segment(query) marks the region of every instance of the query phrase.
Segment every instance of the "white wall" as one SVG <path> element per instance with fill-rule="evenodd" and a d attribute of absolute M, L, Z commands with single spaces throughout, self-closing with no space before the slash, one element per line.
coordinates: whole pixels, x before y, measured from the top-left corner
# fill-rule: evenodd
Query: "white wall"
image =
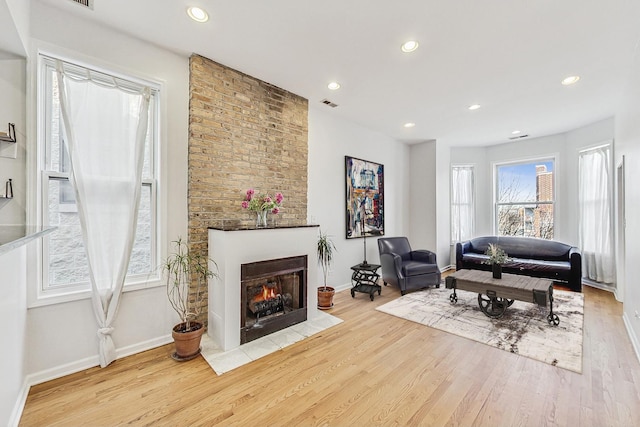
<path fill-rule="evenodd" d="M 323 111 L 318 107 L 309 107 L 308 217 L 311 222 L 319 224 L 322 230 L 332 236 L 337 248 L 337 256 L 328 280 L 328 285 L 335 287 L 350 286 L 351 271 L 350 267 L 363 261 L 364 250 L 362 238 L 346 240 L 345 161 L 344 156 L 347 155 L 383 164 L 385 176 L 384 188 L 385 194 L 385 236 L 406 235 L 408 228 L 408 210 L 405 202 L 408 198 L 409 184 L 409 150 L 407 146 L 388 137 L 364 128 L 356 124 L 335 118 L 330 112 Z M 376 238 L 367 238 L 367 260 L 372 263 L 378 263 L 379 259 Z M 316 284 L 322 284 L 322 273 L 320 269 Z"/>
<path fill-rule="evenodd" d="M 31 0 L 5 0 L 15 26 L 20 42 L 19 50 L 26 53 L 29 40 L 30 28 L 30 21 L 29 17 Z M 24 54 L 20 55 L 24 57 Z"/>
<path fill-rule="evenodd" d="M 135 76 L 161 82 L 161 172 L 160 193 L 165 196 L 160 207 L 163 250 L 166 254 L 166 242 L 174 239 L 179 235 L 186 236 L 187 224 L 187 198 L 188 86 L 188 58 L 179 56 L 138 40 L 93 24 L 89 25 L 36 1 L 32 6 L 32 40 L 31 65 L 35 65 L 35 49 L 40 48 L 97 66 Z M 85 300 L 28 308 L 27 346 L 29 350 L 27 364 L 31 382 L 38 382 L 98 364 L 97 351 L 96 325 L 89 300 Z M 119 357 L 137 351 L 171 341 L 171 327 L 178 319 L 168 305 L 164 287 L 149 288 L 123 294 L 113 337 Z M 35 141 L 30 139 L 28 149 L 29 177 L 35 177 Z M 35 136 L 35 105 L 28 105 L 32 125 L 31 134 Z M 29 84 L 35 84 L 34 68 L 30 67 Z M 34 256 L 29 258 L 31 271 L 36 269 Z M 35 286 L 35 278 L 33 274 L 29 278 L 29 286 Z M 27 99 L 35 99 L 33 85 Z"/>
<path fill-rule="evenodd" d="M 413 249 L 426 249 L 436 252 L 437 244 L 436 230 L 437 226 L 436 157 L 436 141 L 427 141 L 412 145 L 409 147 L 410 156 L 409 171 L 410 169 L 409 197 L 403 206 L 410 212 L 408 238 Z"/>
<path fill-rule="evenodd" d="M 625 91 L 625 97 L 623 105 L 616 117 L 615 135 L 616 139 L 616 165 L 620 162 L 624 154 L 626 167 L 625 174 L 625 211 L 626 221 L 625 238 L 626 246 L 623 276 L 627 279 L 624 294 L 623 317 L 639 360 L 640 358 L 640 283 L 637 279 L 637 272 L 635 264 L 640 257 L 640 220 L 640 191 L 636 185 L 640 180 L 640 129 L 640 47 L 637 47 L 634 65 L 629 84 Z"/>
<path fill-rule="evenodd" d="M 2 97 L 0 104 L 0 131 L 8 133 L 8 123 L 15 123 L 17 143 L 0 142 L 0 195 L 5 196 L 5 185 L 8 178 L 12 179 L 14 200 L 0 200 L 0 225 L 24 225 L 26 220 L 26 176 L 25 171 L 26 119 L 26 109 L 25 105 L 26 95 L 26 61 L 22 59 L 14 59 L 10 60 L 0 60 L 0 93 Z"/>
<path fill-rule="evenodd" d="M 436 175 L 435 190 L 436 196 L 435 200 L 436 208 L 436 244 L 435 249 L 430 249 L 437 253 L 438 266 L 443 269 L 451 265 L 450 259 L 451 245 L 451 217 L 450 208 L 451 204 L 450 191 L 450 180 L 451 176 L 450 167 L 450 159 L 451 153 L 448 146 L 441 143 L 436 143 Z"/>
<path fill-rule="evenodd" d="M 25 360 L 28 353 L 26 343 L 26 264 L 26 248 L 22 246 L 7 253 L 0 255 L 0 270 L 2 274 L 0 282 L 0 324 L 2 328 L 0 334 L 4 348 L 0 366 L 0 378 L 2 378 L 0 388 L 0 425 L 9 425 L 14 424 L 26 398 L 26 389 L 23 384 L 26 374 Z"/>
<path fill-rule="evenodd" d="M 578 154 L 580 150 L 614 139 L 614 118 L 609 118 L 566 133 L 479 148 L 451 148 L 451 164 L 476 164 L 476 207 L 477 211 L 476 236 L 494 234 L 493 199 L 494 182 L 493 175 L 495 164 L 516 161 L 523 161 L 540 158 L 555 157 L 555 175 L 556 207 L 554 239 L 561 242 L 579 246 L 578 225 Z"/>

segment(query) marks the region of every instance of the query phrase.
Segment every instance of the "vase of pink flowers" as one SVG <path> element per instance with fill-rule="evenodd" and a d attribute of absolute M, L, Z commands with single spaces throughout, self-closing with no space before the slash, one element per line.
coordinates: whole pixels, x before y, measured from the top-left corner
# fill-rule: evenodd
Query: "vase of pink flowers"
<path fill-rule="evenodd" d="M 283 193 L 278 192 L 272 197 L 269 193 L 264 193 L 256 194 L 254 189 L 251 188 L 246 191 L 245 199 L 242 203 L 242 208 L 256 213 L 256 228 L 262 228 L 267 227 L 267 217 L 268 213 L 277 214 L 280 212 L 280 208 L 284 199 Z"/>

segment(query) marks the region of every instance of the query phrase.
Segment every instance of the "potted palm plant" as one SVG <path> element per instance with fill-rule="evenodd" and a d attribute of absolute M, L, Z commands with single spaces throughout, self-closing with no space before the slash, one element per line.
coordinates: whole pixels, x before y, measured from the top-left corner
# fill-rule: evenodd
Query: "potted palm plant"
<path fill-rule="evenodd" d="M 336 290 L 333 287 L 327 286 L 327 278 L 330 266 L 333 261 L 336 248 L 333 242 L 328 235 L 320 230 L 317 245 L 317 251 L 318 263 L 321 267 L 323 271 L 323 286 L 318 287 L 318 308 L 325 310 L 333 307 L 333 298 Z"/>
<path fill-rule="evenodd" d="M 502 265 L 509 261 L 507 253 L 501 248 L 496 244 L 490 243 L 485 253 L 489 257 L 484 263 L 492 266 L 492 274 L 493 278 L 497 279 L 501 279 L 502 275 Z"/>
<path fill-rule="evenodd" d="M 200 341 L 205 328 L 202 322 L 197 321 L 201 311 L 204 294 L 209 278 L 217 277 L 217 273 L 209 269 L 209 260 L 217 268 L 215 262 L 204 255 L 189 251 L 188 245 L 180 238 L 173 242 L 173 251 L 165 261 L 163 267 L 166 283 L 167 296 L 172 307 L 178 314 L 181 322 L 173 327 L 172 332 L 176 350 L 172 355 L 175 360 L 182 361 L 193 359 L 200 353 Z"/>

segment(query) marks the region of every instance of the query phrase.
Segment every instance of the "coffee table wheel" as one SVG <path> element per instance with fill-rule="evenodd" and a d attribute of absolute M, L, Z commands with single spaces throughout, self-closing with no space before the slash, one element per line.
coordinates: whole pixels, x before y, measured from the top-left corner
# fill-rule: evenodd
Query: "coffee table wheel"
<path fill-rule="evenodd" d="M 378 289 L 378 295 L 381 295 L 381 289 Z"/>
<path fill-rule="evenodd" d="M 458 299 L 456 294 L 455 293 L 451 293 L 449 298 L 451 303 L 457 303 Z"/>
<path fill-rule="evenodd" d="M 557 314 L 549 314 L 547 317 L 548 322 L 550 325 L 557 326 L 559 325 L 559 318 Z"/>
<path fill-rule="evenodd" d="M 489 297 L 482 294 L 478 294 L 478 303 L 481 310 L 486 316 L 493 318 L 500 318 L 504 313 L 508 305 L 507 300 L 499 297 Z"/>
<path fill-rule="evenodd" d="M 374 301 L 374 293 L 371 293 L 370 296 L 370 300 L 373 301 Z"/>
<path fill-rule="evenodd" d="M 506 302 L 507 300 L 507 307 L 509 307 L 516 301 L 514 300 L 508 300 L 507 298 Z"/>
<path fill-rule="evenodd" d="M 352 288 L 351 293 L 352 298 L 355 298 L 355 292 Z"/>

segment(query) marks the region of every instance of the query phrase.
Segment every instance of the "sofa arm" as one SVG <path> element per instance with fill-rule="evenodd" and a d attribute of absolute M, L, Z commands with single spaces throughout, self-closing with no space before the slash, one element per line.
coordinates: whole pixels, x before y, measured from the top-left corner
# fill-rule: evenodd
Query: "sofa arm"
<path fill-rule="evenodd" d="M 578 248 L 572 247 L 569 252 L 570 270 L 569 286 L 572 290 L 580 292 L 582 291 L 582 265 L 581 254 Z"/>
<path fill-rule="evenodd" d="M 402 273 L 402 259 L 400 255 L 393 253 L 386 253 L 380 255 L 380 263 L 381 263 L 383 279 L 387 282 L 389 282 L 397 285 L 396 280 L 387 280 L 387 278 L 393 279 L 394 278 L 401 279 L 404 277 Z"/>
<path fill-rule="evenodd" d="M 463 266 L 462 262 L 464 253 L 465 253 L 469 252 L 471 245 L 470 241 L 465 241 L 467 242 L 460 242 L 456 243 L 456 270 L 459 270 L 463 268 Z"/>
<path fill-rule="evenodd" d="M 428 250 L 415 250 L 410 252 L 411 260 L 423 262 L 431 264 L 437 264 L 436 254 Z"/>

